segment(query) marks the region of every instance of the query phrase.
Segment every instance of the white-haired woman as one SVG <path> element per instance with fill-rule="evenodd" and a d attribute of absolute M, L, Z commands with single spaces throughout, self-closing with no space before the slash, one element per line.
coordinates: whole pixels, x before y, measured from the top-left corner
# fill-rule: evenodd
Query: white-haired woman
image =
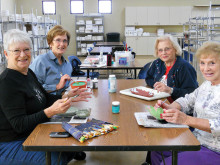
<path fill-rule="evenodd" d="M 162 106 L 165 112 L 161 116 L 161 118 L 165 119 L 167 122 L 179 124 L 184 124 L 194 128 L 193 134 L 197 137 L 201 144 L 201 149 L 198 151 L 186 151 L 178 153 L 178 165 L 201 165 L 199 164 L 207 165 L 215 165 L 220 164 L 220 91 L 220 43 L 211 41 L 210 41 L 203 44 L 197 51 L 196 56 L 199 62 L 200 70 L 206 80 L 202 85 L 193 92 L 185 96 L 178 99 L 170 105 L 166 104 L 161 105 L 161 101 L 160 99 L 157 104 Z M 151 154 L 152 165 L 163 165 L 162 157 L 161 156 L 161 152 L 152 151 Z M 167 151 L 162 153 L 165 159 L 165 164 L 171 164 L 172 160 L 171 156 L 171 152 Z M 193 112 L 193 116 L 186 115 L 190 112 Z"/>
<path fill-rule="evenodd" d="M 22 149 L 22 144 L 24 141 L 39 123 L 48 122 L 52 116 L 61 113 L 65 113 L 69 108 L 73 102 L 82 101 L 88 101 L 87 98 L 89 98 L 91 93 L 86 91 L 86 89 L 81 89 L 71 90 L 66 94 L 61 97 L 61 95 L 54 95 L 48 94 L 38 81 L 37 78 L 33 72 L 29 67 L 31 60 L 31 40 L 27 33 L 13 28 L 4 34 L 4 53 L 7 59 L 8 64 L 7 67 L 0 76 L 0 149 L 0 164 L 30 164 L 34 165 L 45 164 L 45 152 L 24 152 Z M 75 157 L 76 153 L 66 153 L 61 156 L 61 162 L 66 165 L 69 160 Z M 59 153 L 54 151 L 52 154 L 52 164 L 56 164 Z M 80 95 L 77 98 L 71 98 L 76 95 Z"/>
<path fill-rule="evenodd" d="M 197 75 L 195 70 L 192 65 L 188 63 L 188 62 L 181 58 L 182 51 L 179 45 L 175 39 L 170 35 L 166 35 L 158 38 L 157 39 L 155 45 L 155 57 L 158 57 L 152 64 L 147 73 L 145 81 L 146 81 L 147 85 L 157 90 L 162 92 L 166 92 L 171 94 L 171 97 L 169 101 L 175 100 L 180 97 L 185 96 L 185 94 L 193 92 L 198 86 L 197 79 Z"/>

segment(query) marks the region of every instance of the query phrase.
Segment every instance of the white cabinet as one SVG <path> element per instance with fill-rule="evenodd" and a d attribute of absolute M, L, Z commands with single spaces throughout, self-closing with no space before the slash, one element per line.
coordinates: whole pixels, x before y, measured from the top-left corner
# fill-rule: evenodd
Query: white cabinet
<path fill-rule="evenodd" d="M 147 37 L 147 41 L 146 46 L 148 48 L 147 55 L 154 55 L 155 49 L 154 50 L 155 44 L 155 40 L 156 42 L 157 37 Z"/>
<path fill-rule="evenodd" d="M 147 20 L 148 16 L 147 18 L 148 12 L 148 8 L 144 7 L 137 7 L 137 25 L 144 25 L 148 24 L 148 18 Z"/>
<path fill-rule="evenodd" d="M 126 7 L 125 12 L 125 25 L 146 25 L 147 23 L 147 8 L 145 7 Z"/>
<path fill-rule="evenodd" d="M 136 52 L 136 55 L 153 55 L 154 53 L 154 47 L 155 41 L 157 37 L 154 37 L 138 36 L 136 37 L 126 37 L 126 41 L 127 45 L 131 47 L 132 48 L 134 49 L 132 50 Z"/>
<path fill-rule="evenodd" d="M 192 18 L 195 17 L 207 17 L 208 15 L 208 8 L 206 7 L 201 7 L 197 6 L 199 7 L 193 7 L 192 10 Z"/>
<path fill-rule="evenodd" d="M 170 7 L 170 25 L 183 25 L 183 23 L 187 22 L 191 16 L 191 12 L 192 8 L 191 6 L 186 6 L 182 7 Z"/>
<path fill-rule="evenodd" d="M 127 45 L 128 46 L 134 49 L 133 50 L 135 53 L 137 50 L 137 45 L 136 41 L 137 37 L 131 37 L 133 36 L 129 37 L 126 37 L 126 41 Z"/>
<path fill-rule="evenodd" d="M 154 6 L 156 7 L 126 7 L 125 12 L 125 26 L 132 25 L 134 26 L 139 25 L 181 25 L 186 22 L 190 20 L 189 19 L 192 15 L 205 14 L 205 12 L 204 8 L 200 9 L 201 8 L 192 8 L 192 6 L 179 6 L 167 7 L 169 6 L 163 7 L 158 7 Z M 206 13 L 207 15 L 207 10 Z"/>
<path fill-rule="evenodd" d="M 169 25 L 170 23 L 170 12 L 168 11 L 170 11 L 169 7 L 158 7 L 158 25 Z M 172 16 L 171 17 L 172 19 Z"/>
<path fill-rule="evenodd" d="M 183 6 L 185 7 L 181 7 L 181 11 L 182 9 L 181 14 L 182 16 L 181 17 L 182 23 L 184 23 L 188 22 L 190 17 L 191 17 L 192 13 L 192 6 Z"/>
<path fill-rule="evenodd" d="M 148 54 L 148 50 L 147 41 L 148 37 L 137 37 L 136 42 L 137 46 L 136 44 L 137 49 L 136 54 L 139 55 L 148 55 L 147 52 Z"/>
<path fill-rule="evenodd" d="M 137 25 L 137 13 L 136 15 L 137 8 L 135 7 L 126 7 L 125 10 L 125 25 Z"/>
<path fill-rule="evenodd" d="M 148 9 L 148 13 L 147 17 L 148 19 L 148 23 L 145 25 L 157 25 L 160 23 L 158 22 L 159 20 L 158 16 L 159 18 L 158 13 L 159 15 L 158 11 L 158 7 L 149 7 Z"/>
<path fill-rule="evenodd" d="M 170 17 L 169 12 L 169 7 L 148 7 L 148 24 L 146 25 L 169 25 L 169 21 Z"/>

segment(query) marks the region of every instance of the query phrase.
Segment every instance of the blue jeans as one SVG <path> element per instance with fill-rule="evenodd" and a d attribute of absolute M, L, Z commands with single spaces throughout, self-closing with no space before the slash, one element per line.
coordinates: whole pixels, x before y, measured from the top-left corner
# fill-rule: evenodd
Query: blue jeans
<path fill-rule="evenodd" d="M 21 140 L 9 142 L 0 142 L 0 165 L 44 165 L 46 162 L 45 152 L 36 151 L 23 151 L 22 149 L 22 145 L 25 139 L 23 139 Z M 71 152 L 64 152 L 66 153 L 62 153 L 60 159 L 60 165 L 66 165 L 71 159 L 73 155 L 73 153 Z M 57 163 L 59 156 L 60 152 L 51 152 L 51 164 L 53 165 L 57 165 Z"/>

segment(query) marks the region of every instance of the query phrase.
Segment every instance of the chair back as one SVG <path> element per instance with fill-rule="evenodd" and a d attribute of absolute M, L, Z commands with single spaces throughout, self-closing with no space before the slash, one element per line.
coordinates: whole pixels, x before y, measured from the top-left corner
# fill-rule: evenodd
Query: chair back
<path fill-rule="evenodd" d="M 85 72 L 81 71 L 80 68 L 81 62 L 77 56 L 68 56 L 69 61 L 71 64 L 73 69 L 72 72 L 72 76 L 85 75 Z"/>
<path fill-rule="evenodd" d="M 146 75 L 152 64 L 152 62 L 150 62 L 146 64 L 145 65 L 140 71 L 138 75 L 138 78 L 141 79 L 145 79 L 146 77 Z"/>

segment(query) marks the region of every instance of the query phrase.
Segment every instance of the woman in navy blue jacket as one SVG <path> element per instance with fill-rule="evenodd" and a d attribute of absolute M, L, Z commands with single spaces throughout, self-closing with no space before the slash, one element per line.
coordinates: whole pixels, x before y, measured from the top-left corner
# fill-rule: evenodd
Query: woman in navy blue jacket
<path fill-rule="evenodd" d="M 159 91 L 164 92 L 170 93 L 171 95 L 172 100 L 176 100 L 177 98 L 185 96 L 185 94 L 193 92 L 198 86 L 197 77 L 196 71 L 195 70 L 191 64 L 190 64 L 186 61 L 180 56 L 182 54 L 182 50 L 177 42 L 173 37 L 169 35 L 159 37 L 156 41 L 155 48 L 155 56 L 159 58 L 154 61 L 153 62 L 148 71 L 145 80 L 147 84 L 148 85 L 153 88 Z"/>

